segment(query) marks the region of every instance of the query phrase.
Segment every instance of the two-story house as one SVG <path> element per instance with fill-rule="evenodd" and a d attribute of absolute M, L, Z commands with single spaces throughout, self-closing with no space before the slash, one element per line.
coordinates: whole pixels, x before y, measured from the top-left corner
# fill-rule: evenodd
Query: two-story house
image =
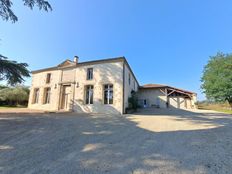
<path fill-rule="evenodd" d="M 125 57 L 121 57 L 85 62 L 78 62 L 79 58 L 75 56 L 73 61 L 67 60 L 56 66 L 31 72 L 32 74 L 32 83 L 28 107 L 32 109 L 37 109 L 49 111 L 68 111 L 94 113 L 107 113 L 124 114 L 128 105 L 128 99 L 130 96 L 132 91 L 137 91 L 140 107 L 174 108 L 189 109 L 195 108 L 196 93 L 188 91 L 165 85 L 152 84 L 140 86 L 132 70 Z"/>
<path fill-rule="evenodd" d="M 29 101 L 29 108 L 34 109 L 39 109 L 51 111 L 68 110 L 79 112 L 110 113 L 124 113 L 127 106 L 128 108 L 128 98 L 132 90 L 138 91 L 139 84 L 126 59 L 123 57 L 92 61 L 84 62 L 78 62 L 78 57 L 76 56 L 73 61 L 67 60 L 57 66 L 39 70 L 32 72 L 32 83 Z"/>

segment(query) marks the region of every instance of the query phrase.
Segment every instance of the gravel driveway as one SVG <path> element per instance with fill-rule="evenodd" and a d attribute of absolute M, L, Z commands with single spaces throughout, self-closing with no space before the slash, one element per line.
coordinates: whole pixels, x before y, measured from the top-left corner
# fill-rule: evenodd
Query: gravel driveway
<path fill-rule="evenodd" d="M 0 115 L 0 173 L 19 174 L 66 174 L 118 173 L 127 174 L 178 174 L 201 174 L 216 174 L 232 173 L 232 116 L 210 111 L 187 111 L 175 110 L 155 109 L 141 111 L 133 115 L 120 116 L 116 115 L 78 114 L 71 113 L 61 114 L 24 114 Z"/>

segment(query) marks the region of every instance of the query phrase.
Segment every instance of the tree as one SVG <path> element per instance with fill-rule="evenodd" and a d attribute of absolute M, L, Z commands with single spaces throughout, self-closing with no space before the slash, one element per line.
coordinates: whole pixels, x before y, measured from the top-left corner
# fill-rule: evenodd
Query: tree
<path fill-rule="evenodd" d="M 232 54 L 228 54 L 218 53 L 216 54 L 218 55 L 210 57 L 210 59 L 207 64 L 204 68 L 203 75 L 201 81 L 202 81 L 202 85 L 201 87 L 206 95 L 207 99 L 214 100 L 218 102 L 223 102 L 227 101 L 232 109 Z"/>
<path fill-rule="evenodd" d="M 9 83 L 8 84 L 12 85 L 16 84 L 21 83 L 24 81 L 23 77 L 30 77 L 30 74 L 28 70 L 27 71 L 27 66 L 29 66 L 25 63 L 19 63 L 15 61 L 11 61 L 9 60 L 5 57 L 1 55 L 0 56 L 0 80 L 5 80 Z"/>
<path fill-rule="evenodd" d="M 8 88 L 8 87 L 4 85 L 0 85 L 0 90 L 7 88 Z"/>
<path fill-rule="evenodd" d="M 21 86 L 15 86 L 17 87 L 5 88 L 0 90 L 0 100 L 3 101 L 7 101 L 5 102 L 9 105 L 12 105 L 25 104 L 25 102 L 27 102 L 29 95 L 29 89 L 27 87 Z"/>
<path fill-rule="evenodd" d="M 12 10 L 12 6 L 13 4 L 11 0 L 0 0 L 0 15 L 2 18 L 2 19 L 7 21 L 10 20 L 13 22 L 14 22 L 18 21 L 18 17 L 16 16 Z M 22 0 L 25 6 L 30 7 L 28 8 L 32 9 L 35 7 L 33 6 L 38 6 L 38 7 L 41 11 L 42 9 L 46 11 L 52 10 L 52 8 L 48 1 L 42 0 Z"/>
<path fill-rule="evenodd" d="M 0 54 L 0 80 L 6 80 L 9 84 L 13 85 L 18 83 L 22 83 L 24 81 L 23 77 L 28 77 L 31 75 L 30 74 L 27 68 L 29 66 L 25 63 L 19 63 L 15 61 L 11 61 L 6 57 Z M 2 19 L 7 21 L 9 20 L 13 22 L 13 23 L 19 20 L 12 10 L 12 6 L 13 4 L 11 0 L 0 0 L 0 15 Z M 22 0 L 25 6 L 26 6 L 32 9 L 37 5 L 40 10 L 42 9 L 46 11 L 52 10 L 52 8 L 48 1 L 42 0 Z"/>

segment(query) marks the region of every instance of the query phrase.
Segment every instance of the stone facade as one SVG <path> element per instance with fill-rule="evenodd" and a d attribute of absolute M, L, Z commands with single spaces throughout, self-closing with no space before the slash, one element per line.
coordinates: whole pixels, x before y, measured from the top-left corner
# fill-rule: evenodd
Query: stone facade
<path fill-rule="evenodd" d="M 131 90 L 137 91 L 139 85 L 125 58 L 115 58 L 113 59 L 109 59 L 97 61 L 78 63 L 73 62 L 68 60 L 64 62 L 56 67 L 36 71 L 32 72 L 32 83 L 30 96 L 29 101 L 29 108 L 34 109 L 40 109 L 49 111 L 68 110 L 77 112 L 98 113 L 112 113 L 121 114 L 125 112 L 125 109 L 128 105 L 128 97 L 130 96 Z M 104 104 L 105 90 L 105 85 L 112 85 L 113 89 L 113 104 Z M 92 86 L 93 90 L 93 104 L 86 103 L 86 91 L 88 86 Z M 51 88 L 50 97 L 50 102 L 46 103 L 44 101 L 46 97 L 45 92 L 47 88 Z M 87 80 L 87 72 L 90 67 L 93 70 L 92 79 Z M 38 102 L 34 103 L 35 97 L 35 90 L 39 88 L 39 96 Z M 51 78 L 49 83 L 46 83 L 47 74 L 51 74 Z M 130 85 L 129 82 L 129 75 L 130 77 Z"/>
<path fill-rule="evenodd" d="M 74 57 L 74 61 L 67 60 L 57 66 L 35 71 L 32 72 L 32 83 L 28 107 L 32 109 L 36 109 L 50 111 L 68 111 L 92 113 L 106 113 L 121 114 L 125 113 L 127 107 L 129 106 L 128 101 L 132 91 L 137 92 L 140 105 L 144 107 L 152 107 L 154 106 L 162 108 L 167 108 L 167 101 L 170 106 L 178 108 L 192 108 L 195 106 L 196 94 L 182 90 L 177 90 L 174 92 L 182 95 L 170 95 L 162 90 L 164 86 L 158 85 L 160 88 L 140 87 L 138 82 L 126 59 L 123 57 L 78 63 L 78 57 Z M 169 87 L 166 90 L 174 90 Z"/>
<path fill-rule="evenodd" d="M 139 92 L 138 96 L 139 104 L 143 107 L 148 107 L 157 106 L 161 108 L 166 108 L 166 104 L 167 100 L 165 94 L 164 94 L 158 89 L 149 89 L 151 90 L 144 89 L 140 89 Z M 146 106 L 144 106 L 144 100 L 146 100 Z"/>

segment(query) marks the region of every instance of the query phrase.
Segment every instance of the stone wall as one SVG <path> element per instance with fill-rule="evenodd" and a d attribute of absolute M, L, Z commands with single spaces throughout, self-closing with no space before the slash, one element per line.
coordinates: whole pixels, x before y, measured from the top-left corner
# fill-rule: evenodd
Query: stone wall
<path fill-rule="evenodd" d="M 111 63 L 97 64 L 85 66 L 78 67 L 76 70 L 76 78 L 77 86 L 79 86 L 75 88 L 75 94 L 73 103 L 73 107 L 74 111 L 81 112 L 105 113 L 122 113 L 122 104 L 123 98 L 122 94 L 123 88 L 123 62 L 113 62 Z M 113 104 L 104 104 L 104 95 L 103 91 L 106 84 L 113 84 Z M 93 101 L 94 99 L 93 104 L 87 105 L 85 103 L 85 86 L 87 85 L 94 85 Z M 91 80 L 87 80 L 87 68 L 93 68 L 93 79 Z"/>
<path fill-rule="evenodd" d="M 52 70 L 54 71 L 49 71 L 41 72 L 34 74 L 32 74 L 32 84 L 30 89 L 30 93 L 28 107 L 32 109 L 46 110 L 50 111 L 57 110 L 58 108 L 59 92 L 59 88 L 58 83 L 60 80 L 61 75 L 61 71 L 59 70 Z M 51 89 L 50 103 L 48 104 L 44 104 L 43 100 L 44 98 L 44 92 L 45 88 L 47 88 L 50 87 Z M 37 103 L 33 103 L 34 94 L 34 90 L 37 88 L 39 88 L 39 102 Z M 49 84 L 46 84 L 46 77 L 48 73 L 51 73 L 51 80 Z"/>
<path fill-rule="evenodd" d="M 128 99 L 131 95 L 131 91 L 133 90 L 137 92 L 139 87 L 139 85 L 135 79 L 135 78 L 127 65 L 125 63 L 124 69 L 125 67 L 124 72 L 124 113 L 125 111 L 125 110 L 128 106 Z M 129 81 L 129 75 L 130 77 L 130 84 Z"/>
<path fill-rule="evenodd" d="M 138 98 L 142 103 L 142 100 L 146 99 L 147 101 L 147 107 L 150 107 L 159 105 L 160 108 L 166 108 L 166 102 L 167 100 L 165 95 L 158 89 L 140 89 L 138 94 Z"/>

